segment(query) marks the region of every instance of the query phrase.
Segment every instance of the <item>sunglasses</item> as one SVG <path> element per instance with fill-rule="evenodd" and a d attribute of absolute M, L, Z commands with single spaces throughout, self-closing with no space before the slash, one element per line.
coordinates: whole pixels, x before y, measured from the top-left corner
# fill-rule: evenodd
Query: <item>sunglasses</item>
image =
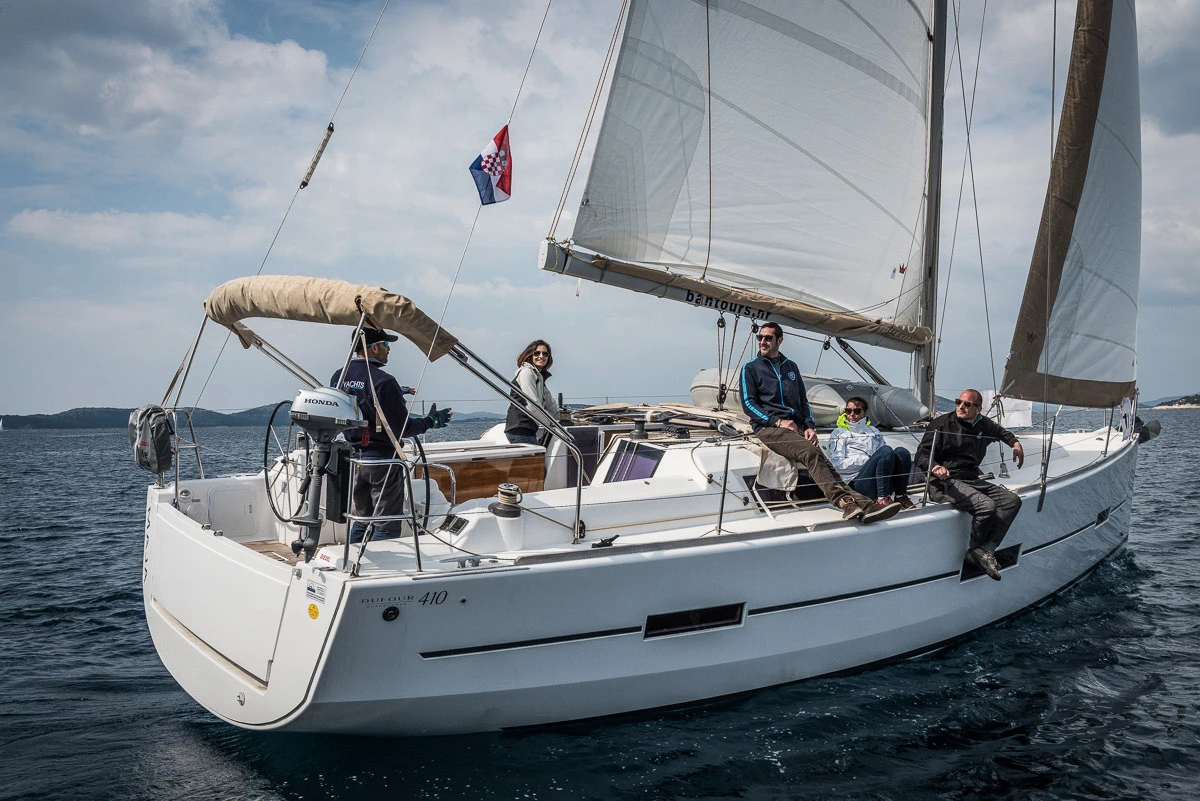
<path fill-rule="evenodd" d="M 956 399 L 954 402 L 956 406 L 960 406 L 968 408 L 979 405 L 982 405 L 977 403 L 960 399 Z"/>
<path fill-rule="evenodd" d="M 373 345 L 382 345 L 390 349 L 391 343 L 385 340 L 380 341 L 372 344 Z"/>
<path fill-rule="evenodd" d="M 848 405 L 845 409 L 845 414 L 862 414 L 866 412 L 866 409 L 858 407 L 849 407 Z"/>
<path fill-rule="evenodd" d="M 550 353 L 547 351 L 535 351 L 532 355 L 535 357 L 549 357 Z"/>
<path fill-rule="evenodd" d="M 759 335 L 755 338 L 760 341 L 771 341 L 775 339 L 775 335 Z"/>

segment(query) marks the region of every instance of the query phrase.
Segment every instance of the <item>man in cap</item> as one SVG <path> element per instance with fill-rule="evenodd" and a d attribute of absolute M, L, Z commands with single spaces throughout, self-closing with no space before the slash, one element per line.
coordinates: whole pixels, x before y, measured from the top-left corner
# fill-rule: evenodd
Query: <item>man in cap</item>
<path fill-rule="evenodd" d="M 930 422 L 914 457 L 915 464 L 930 475 L 928 498 L 937 503 L 947 502 L 973 516 L 966 559 L 981 568 L 994 580 L 1001 580 L 1000 565 L 994 554 L 1021 508 L 1021 499 L 1010 490 L 981 478 L 980 466 L 989 446 L 995 442 L 1002 442 L 1013 448 L 1013 459 L 1019 469 L 1024 463 L 1023 448 L 1015 436 L 982 413 L 982 395 L 977 389 L 967 389 L 955 400 L 955 411 L 939 416 Z"/>
<path fill-rule="evenodd" d="M 381 369 L 389 360 L 391 343 L 399 340 L 397 336 L 378 329 L 364 327 L 356 346 L 357 355 L 349 361 L 344 377 L 340 369 L 333 374 L 330 385 L 356 397 L 367 427 L 347 432 L 346 437 L 360 449 L 361 457 L 369 459 L 393 459 L 397 454 L 385 425 L 389 426 L 396 439 L 424 434 L 427 430 L 445 427 L 452 415 L 452 409 L 438 410 L 435 403 L 426 417 L 411 417 L 403 394 L 414 394 L 414 390 L 400 385 L 394 377 Z M 400 469 L 394 465 L 361 465 L 352 493 L 354 514 L 362 515 L 387 516 L 404 514 L 404 484 Z M 393 538 L 401 534 L 401 521 L 388 521 L 376 525 L 375 539 Z M 353 543 L 361 541 L 367 532 L 365 524 L 355 523 L 351 528 L 349 540 Z"/>

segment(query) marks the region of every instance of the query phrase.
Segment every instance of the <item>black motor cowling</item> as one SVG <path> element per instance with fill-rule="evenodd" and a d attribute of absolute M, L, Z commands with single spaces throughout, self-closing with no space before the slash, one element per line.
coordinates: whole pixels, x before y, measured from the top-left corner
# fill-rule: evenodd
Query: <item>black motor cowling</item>
<path fill-rule="evenodd" d="M 160 476 L 172 467 L 174 455 L 174 429 L 170 415 L 159 405 L 147 405 L 134 410 L 129 416 L 129 436 L 135 462 L 141 468 Z"/>

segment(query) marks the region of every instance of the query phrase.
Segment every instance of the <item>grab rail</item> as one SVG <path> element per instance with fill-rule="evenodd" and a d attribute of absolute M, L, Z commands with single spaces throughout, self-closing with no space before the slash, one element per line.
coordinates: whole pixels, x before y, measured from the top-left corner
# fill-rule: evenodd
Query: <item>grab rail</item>
<path fill-rule="evenodd" d="M 545 411 L 537 400 L 522 391 L 516 382 L 504 378 L 498 371 L 460 342 L 451 349 L 449 355 L 465 369 L 474 375 L 485 385 L 512 403 L 520 403 L 524 412 L 562 441 L 575 459 L 581 476 L 584 472 L 582 453 L 571 436 L 562 425 Z M 583 538 L 581 515 L 583 481 L 579 480 L 576 485 L 575 518 L 573 526 L 573 543 L 579 543 Z"/>
<path fill-rule="evenodd" d="M 192 414 L 193 410 L 185 407 L 170 407 L 164 410 L 170 415 L 173 432 L 174 452 L 175 494 L 174 505 L 178 508 L 181 478 L 180 471 L 180 455 L 182 450 L 192 450 L 195 456 L 201 480 L 206 479 L 200 453 L 200 449 L 192 421 Z M 181 412 L 185 417 L 191 441 L 188 443 L 183 440 L 178 418 Z M 163 477 L 159 475 L 160 482 Z"/>
<path fill-rule="evenodd" d="M 413 481 L 413 467 L 408 460 L 400 456 L 386 459 L 376 459 L 351 456 L 349 460 L 351 465 L 350 486 L 354 487 L 361 466 L 394 466 L 399 468 L 400 474 L 399 480 L 403 482 L 408 512 L 396 515 L 355 514 L 351 512 L 346 514 L 347 532 L 343 561 L 344 569 L 356 576 L 368 543 L 372 540 L 376 523 L 408 521 L 412 525 L 414 550 L 418 572 L 424 572 L 419 537 L 426 527 L 418 522 Z M 450 495 L 447 513 L 456 505 L 457 488 L 456 477 L 452 468 L 445 464 L 425 462 L 422 466 L 427 470 L 434 468 L 445 470 L 450 477 Z M 351 567 L 349 530 L 354 523 L 363 523 L 367 526 L 356 557 Z M 425 507 L 425 515 L 429 516 L 429 508 Z"/>
<path fill-rule="evenodd" d="M 352 456 L 348 459 L 351 465 L 350 486 L 355 486 L 359 472 L 363 466 L 393 466 L 400 469 L 400 480 L 404 482 L 410 513 L 397 515 L 358 515 L 351 513 L 346 514 L 347 532 L 342 569 L 357 577 L 362 558 L 375 530 L 375 523 L 403 521 L 409 520 L 413 527 L 413 536 L 418 572 L 423 572 L 422 568 L 415 509 L 412 492 L 411 473 L 407 460 L 396 457 L 388 459 L 368 459 Z M 350 562 L 350 531 L 354 523 L 365 523 L 366 527 L 354 563 Z"/>

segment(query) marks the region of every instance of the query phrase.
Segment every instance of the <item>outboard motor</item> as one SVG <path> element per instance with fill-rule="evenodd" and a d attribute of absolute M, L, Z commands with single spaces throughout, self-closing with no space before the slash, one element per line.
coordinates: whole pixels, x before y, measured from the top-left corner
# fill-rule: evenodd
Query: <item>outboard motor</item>
<path fill-rule="evenodd" d="M 161 484 L 163 474 L 172 467 L 174 455 L 174 430 L 169 414 L 159 405 L 147 405 L 134 410 L 130 415 L 128 427 L 130 443 L 133 449 L 135 463 L 141 468 L 157 475 Z"/>
<path fill-rule="evenodd" d="M 293 520 L 302 528 L 303 536 L 290 545 L 294 554 L 304 552 L 305 562 L 310 561 L 319 544 L 321 527 L 320 510 L 323 480 L 329 461 L 332 441 L 340 433 L 349 429 L 361 428 L 365 423 L 354 396 L 332 388 L 320 387 L 315 389 L 301 391 L 291 406 L 290 419 L 308 435 L 313 447 L 313 458 L 309 461 L 308 490 L 303 516 Z"/>

